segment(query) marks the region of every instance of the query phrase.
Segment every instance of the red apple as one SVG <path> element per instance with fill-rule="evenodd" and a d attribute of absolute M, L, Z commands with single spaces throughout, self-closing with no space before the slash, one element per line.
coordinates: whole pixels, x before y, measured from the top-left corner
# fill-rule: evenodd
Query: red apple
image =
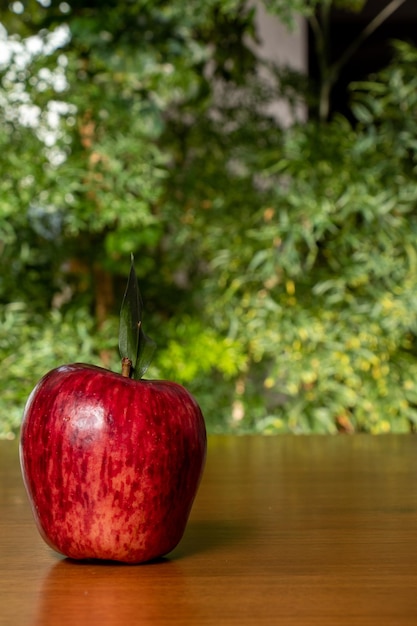
<path fill-rule="evenodd" d="M 122 307 L 119 343 L 122 358 L 122 375 L 102 368 L 83 364 L 65 365 L 52 370 L 41 379 L 32 392 L 25 407 L 21 430 L 20 455 L 23 478 L 40 533 L 52 548 L 73 559 L 102 559 L 133 563 L 145 562 L 167 554 L 177 545 L 183 534 L 202 474 L 206 453 L 206 433 L 204 419 L 198 404 L 185 388 L 173 382 L 141 379 L 153 351 L 153 342 L 143 333 L 141 325 L 141 303 L 132 259 L 132 267 Z"/>
<path fill-rule="evenodd" d="M 52 548 L 73 559 L 108 559 L 134 563 L 147 561 L 168 553 L 176 546 L 182 537 L 202 473 L 206 450 L 206 435 L 203 417 L 195 400 L 182 386 L 168 381 L 134 380 L 101 368 L 80 364 L 73 364 L 54 369 L 41 379 L 29 398 L 24 414 L 21 435 L 21 461 L 23 476 L 36 521 L 43 537 Z"/>

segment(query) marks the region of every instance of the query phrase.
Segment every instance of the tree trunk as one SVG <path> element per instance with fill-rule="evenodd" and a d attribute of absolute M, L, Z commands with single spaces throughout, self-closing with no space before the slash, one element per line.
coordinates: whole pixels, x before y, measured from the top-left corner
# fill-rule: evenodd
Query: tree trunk
<path fill-rule="evenodd" d="M 98 328 L 101 328 L 103 324 L 108 318 L 113 311 L 114 303 L 114 293 L 113 278 L 112 274 L 96 263 L 93 267 L 94 290 L 95 298 L 95 315 L 97 322 Z"/>

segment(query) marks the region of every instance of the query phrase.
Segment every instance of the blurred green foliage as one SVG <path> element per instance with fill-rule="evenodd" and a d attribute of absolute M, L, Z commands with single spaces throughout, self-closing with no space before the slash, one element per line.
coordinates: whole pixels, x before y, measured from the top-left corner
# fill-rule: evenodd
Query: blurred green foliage
<path fill-rule="evenodd" d="M 266 111 L 280 92 L 295 106 L 311 99 L 308 85 L 289 75 L 276 68 L 277 84 L 263 78 L 251 42 L 255 38 L 254 11 L 238 0 L 205 0 L 197 5 L 143 0 L 63 3 L 24 1 L 0 12 L 11 41 L 11 56 L 0 68 L 0 362 L 0 434 L 7 436 L 18 429 L 25 400 L 39 377 L 64 362 L 87 361 L 119 370 L 117 350 L 117 317 L 133 251 L 145 306 L 144 329 L 159 345 L 148 376 L 174 379 L 186 385 L 199 399 L 210 431 L 279 433 L 398 432 L 413 430 L 417 420 L 417 227 L 416 218 L 417 115 L 416 50 L 406 43 L 396 43 L 396 57 L 390 66 L 366 83 L 352 85 L 352 106 L 357 122 L 354 126 L 339 115 L 325 122 L 311 118 L 284 128 Z M 289 7 L 309 14 L 317 2 L 273 3 L 268 8 L 287 20 Z M 36 34 L 45 42 L 42 50 L 32 36 Z M 21 47 L 28 40 L 30 53 Z"/>

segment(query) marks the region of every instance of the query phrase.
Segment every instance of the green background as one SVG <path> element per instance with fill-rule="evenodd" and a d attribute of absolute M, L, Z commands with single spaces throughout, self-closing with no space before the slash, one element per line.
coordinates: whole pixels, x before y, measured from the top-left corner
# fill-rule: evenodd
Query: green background
<path fill-rule="evenodd" d="M 290 24 L 296 15 L 306 18 L 313 28 L 321 72 L 316 82 L 285 67 L 268 66 L 268 81 L 254 53 L 255 11 L 239 0 L 205 0 L 194 4 L 149 0 L 68 2 L 23 0 L 0 10 L 1 38 L 9 37 L 11 57 L 0 66 L 0 435 L 11 438 L 18 430 L 25 400 L 38 379 L 50 369 L 67 362 L 82 361 L 120 370 L 117 348 L 118 315 L 133 253 L 145 307 L 143 325 L 158 347 L 146 376 L 173 379 L 185 385 L 199 400 L 210 432 L 314 433 L 413 431 L 417 420 L 416 280 L 417 276 L 417 48 L 406 42 L 393 42 L 394 58 L 384 70 L 349 88 L 351 119 L 331 111 L 332 88 L 342 66 L 324 55 L 330 2 L 284 1 L 264 2 L 269 12 Z M 268 113 L 268 104 L 282 97 L 296 114 L 294 124 L 284 127 Z M 358 11 L 364 2 L 338 2 Z M 300 105 L 310 112 L 307 118 L 296 116 Z M 31 54 L 21 52 L 29 40 Z"/>

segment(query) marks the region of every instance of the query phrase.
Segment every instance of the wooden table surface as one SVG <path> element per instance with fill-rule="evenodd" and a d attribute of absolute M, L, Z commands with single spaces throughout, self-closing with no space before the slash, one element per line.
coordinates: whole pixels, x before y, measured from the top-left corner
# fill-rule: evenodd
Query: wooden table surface
<path fill-rule="evenodd" d="M 348 626 L 400 626 L 417 624 L 417 438 L 408 435 L 371 437 L 358 435 L 329 437 L 210 437 L 206 471 L 183 541 L 166 559 L 158 563 L 138 566 L 74 563 L 60 557 L 43 543 L 34 525 L 20 476 L 16 442 L 0 441 L 0 626 L 92 626 L 189 625 Z"/>

